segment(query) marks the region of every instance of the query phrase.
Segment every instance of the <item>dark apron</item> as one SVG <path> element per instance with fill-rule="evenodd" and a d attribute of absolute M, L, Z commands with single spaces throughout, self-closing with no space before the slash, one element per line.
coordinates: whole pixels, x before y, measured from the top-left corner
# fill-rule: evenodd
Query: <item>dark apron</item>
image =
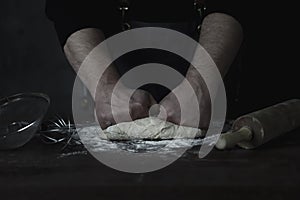
<path fill-rule="evenodd" d="M 177 55 L 173 54 L 169 52 L 156 49 L 145 49 L 127 53 L 129 54 L 124 55 L 115 61 L 117 69 L 121 76 L 133 68 L 137 66 L 149 63 L 158 63 L 166 65 L 176 70 L 184 76 L 185 76 L 190 65 L 187 61 Z M 148 23 L 136 21 L 130 21 L 131 29 L 137 28 L 148 27 L 158 27 L 171 29 L 182 33 L 194 39 L 195 41 L 199 41 L 199 31 L 197 31 L 198 23 L 196 22 L 170 23 Z M 140 88 L 147 91 L 155 98 L 158 103 L 171 91 L 163 86 L 155 84 L 149 84 Z M 178 80 L 179 83 L 182 80 Z M 194 46 L 190 48 L 195 48 Z"/>
<path fill-rule="evenodd" d="M 171 53 L 165 52 L 158 50 L 146 49 L 148 50 L 136 51 L 128 54 L 117 59 L 115 63 L 118 70 L 121 76 L 136 66 L 148 63 L 160 63 L 171 67 L 176 70 L 184 76 L 186 75 L 187 71 L 190 66 L 190 64 L 182 58 Z M 120 0 L 125 2 L 122 8 L 122 4 L 119 10 L 123 11 L 123 26 L 125 24 L 124 22 L 128 21 L 131 29 L 135 28 L 148 27 L 158 27 L 167 28 L 178 31 L 189 36 L 198 42 L 199 41 L 201 24 L 203 19 L 204 19 L 206 7 L 205 6 L 205 0 L 195 0 L 195 7 L 197 12 L 195 14 L 195 20 L 183 23 L 148 23 L 130 20 L 126 20 L 126 10 L 128 10 L 128 0 Z M 238 112 L 239 93 L 240 83 L 241 83 L 240 79 L 242 66 L 241 65 L 241 55 L 242 50 L 240 50 L 239 54 L 230 68 L 224 80 L 228 99 L 228 110 L 231 115 L 235 117 Z M 154 84 L 150 84 L 142 87 L 141 88 L 151 93 L 154 98 L 159 102 L 170 92 L 170 90 L 162 86 Z"/>

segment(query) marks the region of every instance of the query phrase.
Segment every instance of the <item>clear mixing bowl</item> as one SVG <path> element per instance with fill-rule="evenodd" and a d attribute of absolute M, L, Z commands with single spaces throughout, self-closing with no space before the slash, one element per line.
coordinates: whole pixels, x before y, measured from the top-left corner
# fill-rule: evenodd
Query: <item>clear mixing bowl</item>
<path fill-rule="evenodd" d="M 10 97 L 4 98 L 0 100 L 0 149 L 13 149 L 18 148 L 24 145 L 31 140 L 40 127 L 43 118 L 47 112 L 50 102 L 50 100 L 48 96 L 44 94 L 34 93 L 28 93 L 24 94 L 18 94 Z"/>

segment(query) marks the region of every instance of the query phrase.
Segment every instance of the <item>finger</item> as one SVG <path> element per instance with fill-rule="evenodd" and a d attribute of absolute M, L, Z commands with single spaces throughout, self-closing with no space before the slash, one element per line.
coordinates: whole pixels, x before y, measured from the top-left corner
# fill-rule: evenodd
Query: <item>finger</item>
<path fill-rule="evenodd" d="M 149 104 L 150 102 L 149 108 L 153 105 L 157 104 L 157 102 L 151 94 L 149 94 Z"/>
<path fill-rule="evenodd" d="M 199 128 L 207 130 L 209 126 L 211 118 L 211 110 L 210 105 L 206 105 L 206 107 L 203 107 L 203 105 L 200 109 L 200 117 Z"/>
<path fill-rule="evenodd" d="M 114 125 L 114 123 L 110 121 L 106 120 L 98 120 L 100 125 L 103 130 L 104 130 L 113 125 Z"/>
<path fill-rule="evenodd" d="M 148 110 L 149 110 L 148 108 L 139 103 L 133 103 L 131 104 L 130 105 L 130 115 L 132 119 L 133 120 L 145 118 L 149 116 Z"/>
<path fill-rule="evenodd" d="M 110 115 L 103 115 L 99 114 L 97 115 L 99 124 L 103 130 L 117 123 L 115 121 L 112 116 L 113 115 L 108 114 Z"/>
<path fill-rule="evenodd" d="M 161 106 L 158 104 L 154 104 L 149 110 L 149 115 L 152 117 L 158 117 L 161 111 Z"/>

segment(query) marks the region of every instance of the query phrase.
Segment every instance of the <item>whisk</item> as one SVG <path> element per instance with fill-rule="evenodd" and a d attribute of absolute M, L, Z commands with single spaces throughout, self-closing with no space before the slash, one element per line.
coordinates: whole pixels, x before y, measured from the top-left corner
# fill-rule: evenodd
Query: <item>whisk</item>
<path fill-rule="evenodd" d="M 50 120 L 44 123 L 42 130 L 38 133 L 40 133 L 41 140 L 46 144 L 57 144 L 61 143 L 64 144 L 63 149 L 62 147 L 63 150 L 67 148 L 67 147 L 74 146 L 82 145 L 82 143 L 79 138 L 77 130 L 74 124 L 72 124 L 70 120 L 65 121 L 63 118 L 57 115 L 54 120 Z"/>

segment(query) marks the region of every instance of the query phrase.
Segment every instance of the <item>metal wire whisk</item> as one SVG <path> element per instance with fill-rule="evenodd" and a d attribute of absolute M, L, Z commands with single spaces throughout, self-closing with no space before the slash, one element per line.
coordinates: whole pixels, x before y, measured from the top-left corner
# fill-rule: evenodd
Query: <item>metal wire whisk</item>
<path fill-rule="evenodd" d="M 45 144 L 56 144 L 60 143 L 64 144 L 63 149 L 63 150 L 67 148 L 67 147 L 74 146 L 82 145 L 82 143 L 79 138 L 77 130 L 74 124 L 72 124 L 70 120 L 66 121 L 61 117 L 60 116 L 56 116 L 54 120 L 50 120 L 44 123 L 44 125 L 41 131 L 39 132 L 42 140 Z"/>

